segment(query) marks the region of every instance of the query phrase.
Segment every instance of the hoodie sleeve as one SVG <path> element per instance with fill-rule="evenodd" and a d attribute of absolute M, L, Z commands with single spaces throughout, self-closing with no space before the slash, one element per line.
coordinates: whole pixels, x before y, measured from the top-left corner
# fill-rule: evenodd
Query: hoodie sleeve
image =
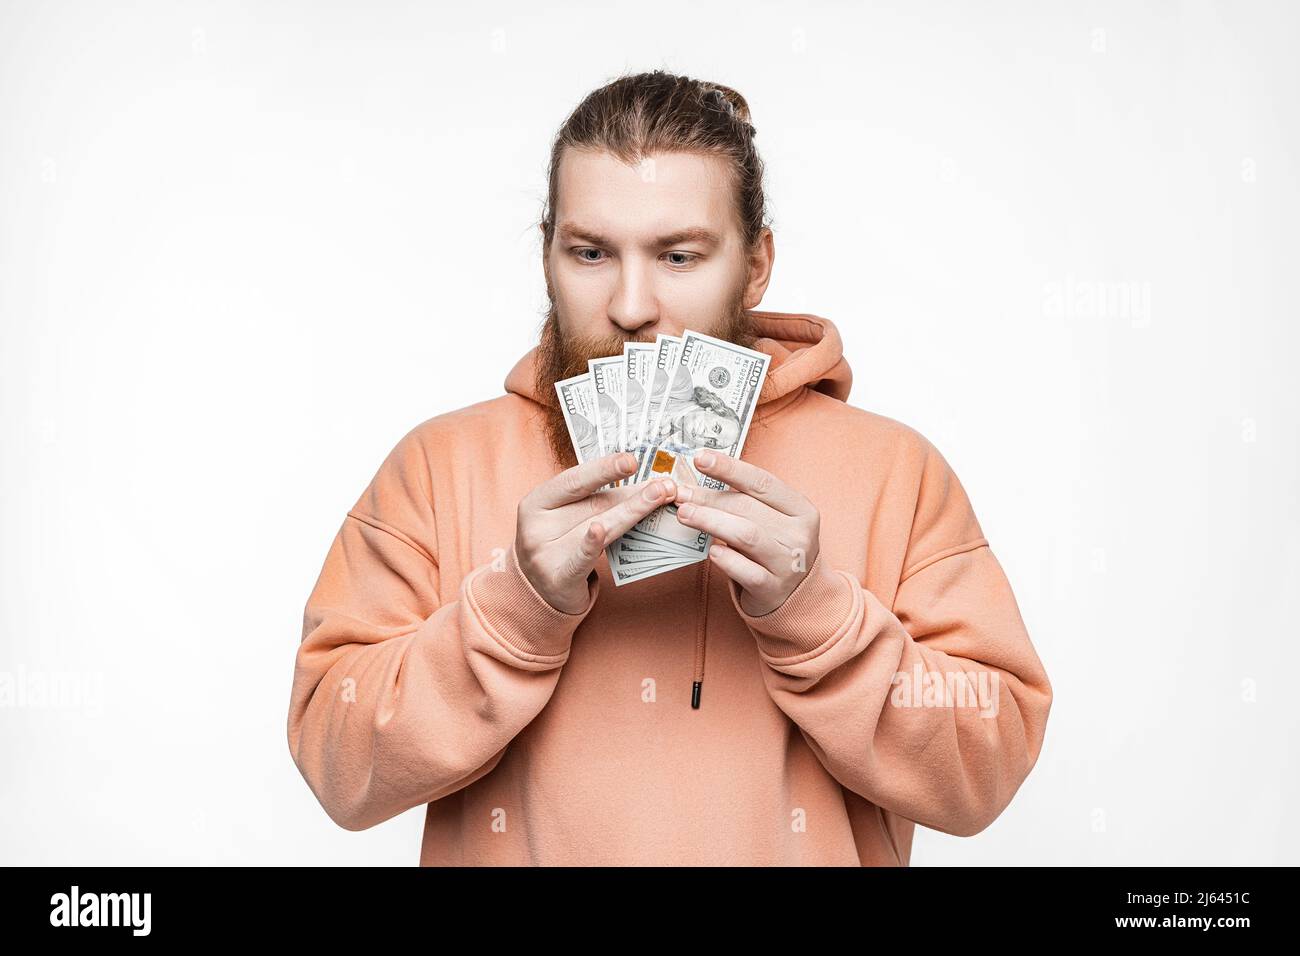
<path fill-rule="evenodd" d="M 440 576 L 429 464 L 413 430 L 394 448 L 359 501 L 349 510 L 326 555 L 320 576 L 307 600 L 290 698 L 288 741 L 292 758 L 329 817 L 348 830 L 361 830 L 459 790 L 492 771 L 510 742 L 547 705 L 568 655 L 573 634 L 596 601 L 600 583 L 594 571 L 588 580 L 588 603 L 581 612 L 565 613 L 547 604 L 522 573 L 513 547 L 464 575 L 454 600 L 440 604 Z"/>
<path fill-rule="evenodd" d="M 1034 764 L 1042 747 L 1052 694 L 1047 675 L 1032 646 L 1008 580 L 981 531 L 962 486 L 939 452 L 923 440 L 925 457 L 910 540 L 893 606 L 887 607 L 851 573 L 827 566 L 820 551 L 804 580 L 778 609 L 756 618 L 741 610 L 738 585 L 729 581 L 733 604 L 757 639 L 766 685 L 776 704 L 792 719 L 827 770 L 844 786 L 886 810 L 933 829 L 959 836 L 972 836 L 987 827 L 1009 803 Z"/>

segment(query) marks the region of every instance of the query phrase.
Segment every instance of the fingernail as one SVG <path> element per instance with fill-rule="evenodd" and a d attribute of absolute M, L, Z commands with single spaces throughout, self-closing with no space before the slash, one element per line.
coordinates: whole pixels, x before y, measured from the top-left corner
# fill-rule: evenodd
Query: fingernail
<path fill-rule="evenodd" d="M 715 454 L 711 451 L 702 451 L 696 455 L 696 461 L 703 467 L 711 467 L 715 461 Z"/>
<path fill-rule="evenodd" d="M 684 518 L 689 518 L 695 510 L 693 505 L 689 504 L 683 504 L 678 507 L 678 515 Z"/>
<path fill-rule="evenodd" d="M 628 454 L 625 454 L 619 457 L 619 467 L 622 472 L 631 472 L 635 467 L 636 463 L 634 457 Z"/>
<path fill-rule="evenodd" d="M 678 501 L 690 501 L 693 494 L 691 486 L 684 484 L 678 486 L 676 497 Z"/>
<path fill-rule="evenodd" d="M 644 493 L 645 500 L 654 500 L 661 496 L 662 483 L 656 480 L 647 487 Z"/>
<path fill-rule="evenodd" d="M 675 482 L 671 479 L 663 479 L 664 492 L 665 496 L 673 496 Z"/>

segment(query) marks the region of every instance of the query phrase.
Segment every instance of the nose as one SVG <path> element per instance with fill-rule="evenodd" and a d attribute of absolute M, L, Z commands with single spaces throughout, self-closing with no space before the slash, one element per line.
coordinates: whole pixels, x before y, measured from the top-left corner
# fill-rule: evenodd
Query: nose
<path fill-rule="evenodd" d="M 659 320 L 659 309 L 652 282 L 639 265 L 632 262 L 625 262 L 621 266 L 617 283 L 614 289 L 607 309 L 610 320 L 626 332 L 632 334 L 644 331 Z"/>

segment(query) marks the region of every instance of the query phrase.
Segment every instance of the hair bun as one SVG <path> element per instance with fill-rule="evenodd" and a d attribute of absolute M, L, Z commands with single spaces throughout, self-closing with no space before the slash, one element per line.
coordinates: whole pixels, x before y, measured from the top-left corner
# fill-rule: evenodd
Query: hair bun
<path fill-rule="evenodd" d="M 740 123 L 744 128 L 747 135 L 753 137 L 756 133 L 756 129 L 750 121 L 748 108 L 739 95 L 725 88 L 715 86 L 706 91 L 705 95 L 715 100 L 716 108 L 727 113 L 734 120 Z"/>

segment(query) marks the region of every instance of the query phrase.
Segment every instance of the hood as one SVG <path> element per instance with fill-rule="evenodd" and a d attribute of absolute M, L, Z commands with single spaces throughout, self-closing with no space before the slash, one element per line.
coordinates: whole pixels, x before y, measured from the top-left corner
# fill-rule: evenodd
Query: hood
<path fill-rule="evenodd" d="M 846 402 L 851 389 L 852 373 L 844 356 L 839 332 L 830 320 L 811 314 L 750 311 L 758 337 L 753 347 L 772 357 L 753 417 L 756 421 L 793 402 L 807 387 Z M 691 707 L 700 708 L 708 633 L 708 599 L 711 562 L 705 559 L 697 564 L 697 593 L 699 612 L 694 653 Z M 533 346 L 511 369 L 505 381 L 505 391 L 542 403 L 533 383 L 537 346 Z M 554 401 L 554 396 L 548 396 L 546 404 Z"/>
<path fill-rule="evenodd" d="M 788 403 L 806 386 L 842 401 L 847 401 L 852 383 L 852 372 L 843 354 L 842 341 L 838 330 L 830 320 L 812 314 L 786 313 L 752 310 L 750 314 L 759 337 L 753 347 L 772 357 L 755 413 L 758 418 Z M 553 403 L 553 395 L 543 399 L 536 392 L 534 381 L 534 366 L 537 349 L 535 344 L 510 370 L 504 382 L 504 390 L 543 404 Z"/>

